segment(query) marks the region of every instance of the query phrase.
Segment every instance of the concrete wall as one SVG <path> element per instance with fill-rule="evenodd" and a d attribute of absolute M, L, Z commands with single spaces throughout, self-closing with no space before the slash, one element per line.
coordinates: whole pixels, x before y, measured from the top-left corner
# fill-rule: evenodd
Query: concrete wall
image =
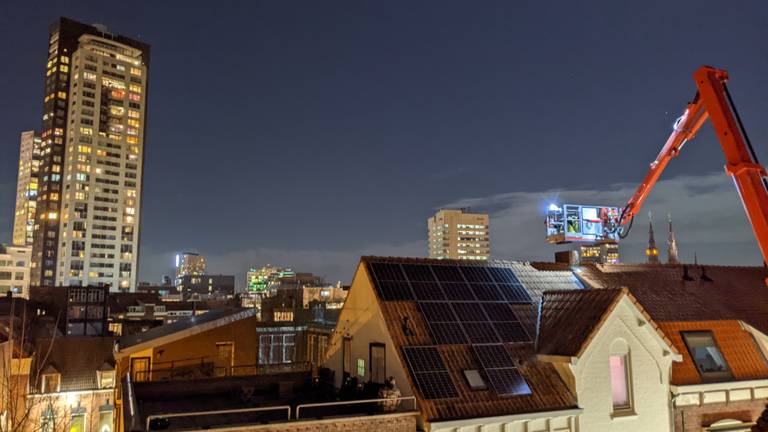
<path fill-rule="evenodd" d="M 629 299 L 624 297 L 605 321 L 580 358 L 571 366 L 579 404 L 583 411 L 579 419 L 579 430 L 593 432 L 622 432 L 669 431 L 671 427 L 671 414 L 670 379 L 672 356 L 655 331 Z M 611 395 L 609 357 L 614 351 L 623 349 L 628 352 L 633 408 L 633 415 L 620 415 L 614 413 Z"/>

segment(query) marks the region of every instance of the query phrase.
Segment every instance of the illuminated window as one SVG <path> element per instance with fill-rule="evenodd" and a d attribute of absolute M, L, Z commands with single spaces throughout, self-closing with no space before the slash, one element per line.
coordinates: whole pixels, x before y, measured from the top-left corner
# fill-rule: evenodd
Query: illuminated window
<path fill-rule="evenodd" d="M 129 126 L 138 127 L 140 126 L 140 122 L 137 120 L 133 119 L 129 119 L 127 122 Z"/>
<path fill-rule="evenodd" d="M 130 136 L 126 138 L 126 142 L 130 143 L 131 144 L 138 144 L 138 138 L 134 136 Z M 137 151 L 136 153 L 138 153 Z"/>
<path fill-rule="evenodd" d="M 610 355 L 610 372 L 612 401 L 614 411 L 627 411 L 631 410 L 630 381 L 628 370 L 628 356 L 624 354 L 622 355 Z"/>
<path fill-rule="evenodd" d="M 142 74 L 142 70 L 138 68 L 133 68 L 133 66 L 130 70 L 130 72 L 132 75 L 141 76 Z"/>
<path fill-rule="evenodd" d="M 65 74 L 69 70 L 67 65 L 60 65 L 60 70 L 61 72 L 65 72 Z"/>
<path fill-rule="evenodd" d="M 137 93 L 141 93 L 142 90 L 140 86 L 133 84 L 132 83 L 129 87 L 130 91 Z"/>
<path fill-rule="evenodd" d="M 133 93 L 129 94 L 129 99 L 132 101 L 138 102 L 141 100 L 141 96 L 138 94 Z"/>
<path fill-rule="evenodd" d="M 132 118 L 140 118 L 140 114 L 138 111 L 132 110 L 128 110 L 128 116 Z"/>
<path fill-rule="evenodd" d="M 81 133 L 88 136 L 93 135 L 93 131 L 92 128 L 86 127 L 80 127 L 80 133 Z"/>
<path fill-rule="evenodd" d="M 366 377 L 365 376 L 365 360 L 361 358 L 357 358 L 357 375 L 362 378 Z"/>
<path fill-rule="evenodd" d="M 42 376 L 41 389 L 42 393 L 48 393 L 59 392 L 60 388 L 60 374 L 56 372 L 54 373 L 47 373 Z"/>
<path fill-rule="evenodd" d="M 66 99 L 67 97 L 67 93 L 65 92 L 61 91 L 57 93 L 57 97 L 61 99 Z"/>
<path fill-rule="evenodd" d="M 99 385 L 99 388 L 103 389 L 106 388 L 113 388 L 114 386 L 115 370 L 110 370 L 112 371 L 106 370 L 108 371 L 97 371 L 97 377 Z"/>

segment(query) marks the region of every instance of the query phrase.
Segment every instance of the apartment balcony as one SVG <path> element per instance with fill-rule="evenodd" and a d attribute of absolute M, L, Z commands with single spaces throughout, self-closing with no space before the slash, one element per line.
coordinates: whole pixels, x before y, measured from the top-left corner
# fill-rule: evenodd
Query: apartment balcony
<path fill-rule="evenodd" d="M 174 431 L 215 430 L 238 431 L 270 430 L 301 431 L 317 429 L 326 431 L 339 430 L 416 431 L 417 413 L 414 396 L 389 398 L 367 397 L 362 393 L 349 400 L 348 394 L 338 393 L 329 382 L 329 376 L 313 378 L 311 371 L 299 372 L 274 372 L 269 374 L 219 377 L 175 382 L 172 386 L 160 381 L 133 382 L 128 378 L 122 382 L 126 417 L 124 431 Z"/>

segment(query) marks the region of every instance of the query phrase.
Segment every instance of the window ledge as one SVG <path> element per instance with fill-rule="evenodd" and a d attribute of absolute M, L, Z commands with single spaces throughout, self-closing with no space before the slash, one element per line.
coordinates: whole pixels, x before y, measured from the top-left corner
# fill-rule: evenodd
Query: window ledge
<path fill-rule="evenodd" d="M 630 420 L 637 419 L 640 417 L 633 411 L 617 411 L 611 413 L 610 416 L 612 420 Z"/>

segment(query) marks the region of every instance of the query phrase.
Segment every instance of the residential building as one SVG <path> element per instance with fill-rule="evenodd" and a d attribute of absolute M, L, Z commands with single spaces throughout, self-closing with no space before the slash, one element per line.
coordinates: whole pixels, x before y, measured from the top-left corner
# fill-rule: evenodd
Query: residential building
<path fill-rule="evenodd" d="M 187 276 L 199 276 L 205 274 L 206 270 L 206 264 L 205 257 L 196 253 L 188 252 L 184 252 L 176 255 L 176 272 L 177 286 L 178 284 L 178 279 Z"/>
<path fill-rule="evenodd" d="M 669 429 L 677 432 L 729 430 L 748 431 L 760 416 L 768 401 L 768 365 L 765 360 L 768 346 L 768 291 L 764 288 L 768 270 L 761 267 L 694 266 L 669 264 L 664 266 L 624 264 L 580 267 L 577 275 L 587 287 L 596 290 L 626 287 L 662 331 L 682 358 L 672 364 L 669 399 L 672 423 Z M 655 397 L 634 380 L 637 397 Z M 581 309 L 580 314 L 587 315 L 588 311 Z"/>
<path fill-rule="evenodd" d="M 19 166 L 18 170 L 16 204 L 15 208 L 13 232 L 13 245 L 31 245 L 33 241 L 38 189 L 38 174 L 40 158 L 41 137 L 34 131 L 25 131 L 21 133 L 20 146 Z"/>
<path fill-rule="evenodd" d="M 185 275 L 176 279 L 176 290 L 183 300 L 189 299 L 226 298 L 233 298 L 235 290 L 235 277 L 232 275 L 222 275 L 201 274 L 197 275 Z"/>
<path fill-rule="evenodd" d="M 146 103 L 150 45 L 127 37 L 109 33 L 104 26 L 84 24 L 62 17 L 50 26 L 40 149 L 39 181 L 32 254 L 32 284 L 43 286 L 108 286 L 113 290 L 133 290 L 136 284 L 138 257 Z"/>
<path fill-rule="evenodd" d="M 419 414 L 419 430 L 442 431 L 488 430 L 520 432 L 525 431 L 578 431 L 578 417 L 581 412 L 575 397 L 552 364 L 535 359 L 536 311 L 535 302 L 520 281 L 510 263 L 482 261 L 363 257 L 354 276 L 348 295 L 329 345 L 325 365 L 334 371 L 335 385 L 345 388 L 358 386 L 380 388 L 388 377 L 393 377 L 403 396 L 416 398 Z M 532 278 L 537 270 L 531 268 L 527 277 Z"/>
<path fill-rule="evenodd" d="M 427 221 L 429 258 L 447 259 L 486 260 L 490 257 L 489 222 L 488 214 L 466 212 L 465 209 L 441 209 Z"/>
<path fill-rule="evenodd" d="M 0 244 L 0 294 L 11 293 L 29 299 L 31 248 L 28 246 L 15 246 L 4 244 Z"/>
<path fill-rule="evenodd" d="M 647 431 L 669 431 L 672 423 L 671 402 L 671 374 L 674 362 L 680 362 L 683 358 L 676 348 L 627 289 L 600 290 L 570 290 L 545 292 L 543 297 L 537 346 L 538 359 L 552 364 L 575 396 L 582 411 L 578 417 L 579 430 L 590 431 L 642 432 Z"/>

